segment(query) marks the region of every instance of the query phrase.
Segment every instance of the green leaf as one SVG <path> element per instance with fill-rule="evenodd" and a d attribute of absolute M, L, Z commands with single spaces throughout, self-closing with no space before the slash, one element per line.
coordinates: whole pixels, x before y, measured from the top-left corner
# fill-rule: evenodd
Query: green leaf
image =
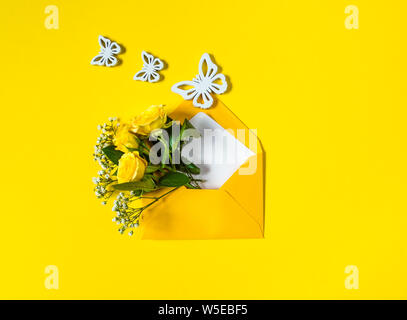
<path fill-rule="evenodd" d="M 193 186 L 193 185 L 189 183 L 185 185 L 187 187 L 185 188 L 192 189 L 200 189 L 200 187 L 198 186 Z"/>
<path fill-rule="evenodd" d="M 172 136 L 172 129 L 170 133 L 170 145 L 171 149 L 173 152 L 179 147 L 181 140 L 185 140 L 187 136 L 184 134 L 185 130 L 190 129 L 194 129 L 196 130 L 193 126 L 189 121 L 188 119 L 184 119 L 184 121 L 181 127 L 180 126 L 180 131 L 178 135 L 176 136 Z"/>
<path fill-rule="evenodd" d="M 193 174 L 199 174 L 200 172 L 200 168 L 196 166 L 196 165 L 191 162 L 190 164 L 185 164 L 185 166 L 190 173 Z"/>
<path fill-rule="evenodd" d="M 200 168 L 193 163 L 191 161 L 188 165 L 188 162 L 186 158 L 182 157 L 181 160 L 181 162 L 177 167 L 178 170 L 184 172 L 191 174 L 200 174 Z"/>
<path fill-rule="evenodd" d="M 160 186 L 173 187 L 177 187 L 182 186 L 189 183 L 190 182 L 190 178 L 184 174 L 179 172 L 170 172 L 164 176 L 160 179 L 159 184 Z"/>
<path fill-rule="evenodd" d="M 169 163 L 170 159 L 170 151 L 168 141 L 162 137 L 159 137 L 158 139 L 159 143 L 161 143 L 164 148 L 164 150 L 161 149 L 162 154 L 161 165 L 162 169 L 165 164 L 165 163 Z"/>
<path fill-rule="evenodd" d="M 180 132 L 181 139 L 184 143 L 188 141 L 192 138 L 197 138 L 201 136 L 198 130 L 192 125 L 188 119 L 185 119 L 182 127 L 181 134 Z"/>
<path fill-rule="evenodd" d="M 148 173 L 152 173 L 160 169 L 161 167 L 160 165 L 156 165 L 150 164 L 146 167 L 146 171 L 144 172 Z"/>
<path fill-rule="evenodd" d="M 169 140 L 169 144 L 170 150 L 174 151 L 175 149 L 174 144 L 175 146 L 178 136 L 174 135 L 173 134 L 173 127 L 178 125 L 177 123 L 173 123 L 171 127 L 170 127 L 166 130 L 168 134 Z"/>
<path fill-rule="evenodd" d="M 138 181 L 124 183 L 113 185 L 113 186 L 115 190 L 127 191 L 140 190 L 144 190 L 146 193 L 155 189 L 155 184 L 151 176 L 144 176 L 142 180 Z"/>
<path fill-rule="evenodd" d="M 132 190 L 136 192 L 135 193 L 134 196 L 138 197 L 142 195 L 143 193 L 143 189 L 139 189 L 137 190 Z"/>
<path fill-rule="evenodd" d="M 118 150 L 116 150 L 116 146 L 112 145 L 102 149 L 102 150 L 109 160 L 113 162 L 114 164 L 118 165 L 119 160 L 124 153 L 122 151 Z"/>
<path fill-rule="evenodd" d="M 195 127 L 191 124 L 189 120 L 185 118 L 183 126 L 186 128 L 184 129 L 195 129 Z"/>

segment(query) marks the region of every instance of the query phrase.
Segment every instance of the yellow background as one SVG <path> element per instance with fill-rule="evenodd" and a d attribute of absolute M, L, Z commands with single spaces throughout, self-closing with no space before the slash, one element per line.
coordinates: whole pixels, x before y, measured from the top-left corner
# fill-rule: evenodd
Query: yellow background
<path fill-rule="evenodd" d="M 277 298 L 407 298 L 406 172 L 406 5 L 401 1 L 343 0 L 279 1 L 184 1 L 20 1 L 2 1 L 0 6 L 1 66 L 1 225 L 0 298 L 34 298 L 47 299 L 70 298 L 173 299 L 218 298 L 268 299 Z M 91 156 L 98 133 L 95 127 L 110 116 L 135 114 L 151 104 L 175 104 L 182 99 L 169 90 L 178 81 L 190 79 L 196 74 L 199 60 L 204 52 L 211 53 L 231 80 L 232 90 L 220 98 L 251 128 L 257 128 L 266 152 L 266 231 L 264 240 L 204 241 L 140 241 L 117 233 L 110 207 L 102 207 L 93 194 L 91 179 L 98 169 Z M 154 84 L 133 81 L 132 77 L 142 66 L 140 54 L 144 49 L 169 63 L 162 82 Z M 99 51 L 99 33 L 123 44 L 127 51 L 120 55 L 123 64 L 114 68 L 91 66 L 90 61 Z M 360 30 L 345 30 L 345 7 L 350 4 L 358 5 L 360 12 Z M 60 275 L 60 290 L 45 290 L 44 271 L 46 265 L 57 265 Z M 357 291 L 344 289 L 346 265 L 357 265 L 360 273 L 360 287 Z M 59 30 L 47 30 L 44 26 L 46 5 L 57 5 L 59 9 Z"/>

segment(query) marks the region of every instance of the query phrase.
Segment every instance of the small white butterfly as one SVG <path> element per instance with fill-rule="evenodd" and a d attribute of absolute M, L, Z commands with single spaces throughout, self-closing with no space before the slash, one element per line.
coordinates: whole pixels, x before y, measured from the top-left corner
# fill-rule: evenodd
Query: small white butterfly
<path fill-rule="evenodd" d="M 164 66 L 164 64 L 160 59 L 156 58 L 152 55 L 144 51 L 143 50 L 141 55 L 144 63 L 142 70 L 138 72 L 134 75 L 134 80 L 138 80 L 152 82 L 157 82 L 160 78 L 160 76 L 157 71 L 162 70 Z"/>
<path fill-rule="evenodd" d="M 94 65 L 104 65 L 108 67 L 115 66 L 119 60 L 113 55 L 121 53 L 121 49 L 119 45 L 115 42 L 103 37 L 104 36 L 99 36 L 99 42 L 101 49 L 100 48 L 100 53 L 92 59 L 91 64 Z"/>
<path fill-rule="evenodd" d="M 217 74 L 218 68 L 211 60 L 209 54 L 205 53 L 201 57 L 199 65 L 199 74 L 191 81 L 183 81 L 173 85 L 172 90 L 174 92 L 181 95 L 185 100 L 189 100 L 193 99 L 193 105 L 202 109 L 206 109 L 212 106 L 214 100 L 211 94 L 213 92 L 217 94 L 221 94 L 225 92 L 228 87 L 225 76 L 221 73 Z M 208 66 L 205 75 L 203 70 L 204 62 Z M 221 85 L 215 82 L 221 80 Z M 189 89 L 183 89 L 180 87 L 189 87 Z"/>

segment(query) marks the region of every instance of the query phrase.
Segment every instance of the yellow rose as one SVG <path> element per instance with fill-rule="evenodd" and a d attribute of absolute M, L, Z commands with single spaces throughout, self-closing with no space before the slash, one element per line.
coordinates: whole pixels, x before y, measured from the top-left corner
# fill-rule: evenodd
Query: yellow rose
<path fill-rule="evenodd" d="M 127 182 L 138 181 L 142 179 L 144 175 L 147 163 L 144 159 L 140 157 L 138 152 L 130 152 L 122 155 L 119 161 L 117 177 L 118 179 L 118 183 L 123 183 Z"/>
<path fill-rule="evenodd" d="M 158 129 L 163 127 L 167 119 L 167 115 L 165 110 L 163 106 L 155 106 L 153 105 L 139 115 L 134 118 L 131 123 L 131 127 L 130 131 L 136 134 L 145 135 L 149 135 L 152 130 Z"/>
<path fill-rule="evenodd" d="M 114 143 L 117 149 L 123 152 L 128 152 L 128 148 L 134 148 L 134 149 L 138 148 L 138 144 L 135 136 L 128 130 L 130 130 L 130 126 L 125 123 L 121 123 L 115 135 L 114 139 Z"/>

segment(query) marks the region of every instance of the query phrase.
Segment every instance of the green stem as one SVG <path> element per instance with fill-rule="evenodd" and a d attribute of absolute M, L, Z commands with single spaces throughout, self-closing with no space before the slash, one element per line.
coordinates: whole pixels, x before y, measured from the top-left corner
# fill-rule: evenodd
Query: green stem
<path fill-rule="evenodd" d="M 144 210 L 156 202 L 170 193 L 178 189 L 180 187 L 177 187 L 173 189 L 156 198 L 155 200 L 151 202 L 147 205 L 145 207 L 144 206 L 142 210 Z"/>
<path fill-rule="evenodd" d="M 134 210 L 134 211 L 136 214 L 129 223 L 131 223 L 137 219 L 141 214 L 142 212 L 159 200 L 172 192 L 176 190 L 181 187 L 177 187 L 173 189 L 172 189 L 169 191 L 158 197 L 149 197 L 156 199 L 145 206 L 141 208 L 135 209 Z M 145 198 L 147 198 L 148 197 L 143 197 Z M 142 197 L 138 197 L 141 198 L 143 198 Z M 132 215 L 131 213 L 130 216 Z"/>

